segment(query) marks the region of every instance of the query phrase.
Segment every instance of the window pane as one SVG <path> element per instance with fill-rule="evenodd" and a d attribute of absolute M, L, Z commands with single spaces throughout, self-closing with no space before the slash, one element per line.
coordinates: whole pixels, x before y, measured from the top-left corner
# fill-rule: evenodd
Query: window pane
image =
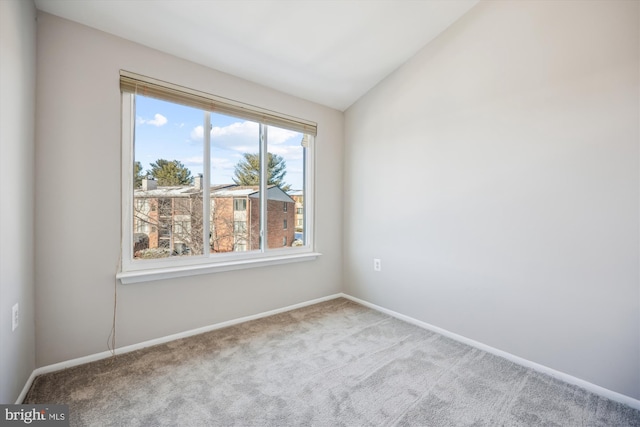
<path fill-rule="evenodd" d="M 269 184 L 267 208 L 268 233 L 267 248 L 295 247 L 304 245 L 304 202 L 305 150 L 302 144 L 304 134 L 284 129 L 268 126 L 268 146 Z"/>
<path fill-rule="evenodd" d="M 164 258 L 174 256 L 203 255 L 203 226 L 202 177 L 203 151 L 202 138 L 198 139 L 194 132 L 198 125 L 202 127 L 203 113 L 199 110 L 142 96 L 135 95 L 134 183 L 133 235 L 134 259 Z"/>
<path fill-rule="evenodd" d="M 134 185 L 132 226 L 133 259 L 151 259 L 233 252 L 241 252 L 304 246 L 308 244 L 305 215 L 305 173 L 307 136 L 301 133 L 215 113 L 209 113 L 185 106 L 133 94 L 135 99 L 133 155 L 135 160 L 132 169 Z M 204 159 L 205 124 L 210 119 L 210 154 L 208 159 Z M 210 198 L 205 206 L 203 168 L 208 168 Z M 266 167 L 266 194 L 260 195 L 261 160 Z M 265 131 L 264 145 L 261 145 L 261 128 Z M 262 227 L 267 232 L 261 237 Z M 203 216 L 208 209 L 208 217 Z"/>
<path fill-rule="evenodd" d="M 260 211 L 259 188 L 260 169 L 259 154 L 259 127 L 258 123 L 219 114 L 211 113 L 211 120 L 211 188 L 211 216 L 210 220 L 211 240 L 211 252 L 242 252 L 260 249 Z"/>

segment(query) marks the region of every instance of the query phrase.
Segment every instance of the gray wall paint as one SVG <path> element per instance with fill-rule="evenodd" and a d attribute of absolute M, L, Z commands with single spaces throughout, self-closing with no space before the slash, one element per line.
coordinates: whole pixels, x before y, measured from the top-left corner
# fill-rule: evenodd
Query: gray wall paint
<path fill-rule="evenodd" d="M 10 0 L 0 2 L 0 129 L 0 254 L 0 403 L 14 403 L 35 366 L 34 295 L 34 235 L 33 231 L 34 211 L 34 130 L 36 58 L 36 10 L 31 1 Z M 19 328 L 12 332 L 11 310 L 14 303 L 19 303 Z"/>
<path fill-rule="evenodd" d="M 634 398 L 640 399 L 639 191 L 639 3 L 634 1 L 482 2 L 449 29 L 345 112 L 345 140 L 345 289 L 347 293 Z M 382 272 L 373 273 L 372 258 L 382 258 Z"/>
<path fill-rule="evenodd" d="M 36 158 L 37 196 L 36 231 L 38 244 L 36 249 L 37 367 L 104 351 L 111 326 L 114 295 L 114 278 L 120 250 L 120 182 L 121 170 L 119 69 L 124 69 L 317 122 L 318 130 L 316 157 L 317 249 L 324 255 L 315 261 L 132 285 L 117 285 L 117 346 L 123 346 L 289 305 L 332 294 L 341 291 L 342 263 L 341 211 L 337 209 L 342 199 L 343 116 L 341 112 L 286 95 L 41 12 L 38 19 L 38 82 Z"/>

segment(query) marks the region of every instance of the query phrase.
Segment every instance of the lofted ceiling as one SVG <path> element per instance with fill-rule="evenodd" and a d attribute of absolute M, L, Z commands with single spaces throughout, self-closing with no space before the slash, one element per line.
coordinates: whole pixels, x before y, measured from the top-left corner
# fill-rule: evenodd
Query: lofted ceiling
<path fill-rule="evenodd" d="M 139 0 L 34 0 L 38 9 L 245 79 L 305 99 L 343 111 L 475 5 L 479 0 Z"/>

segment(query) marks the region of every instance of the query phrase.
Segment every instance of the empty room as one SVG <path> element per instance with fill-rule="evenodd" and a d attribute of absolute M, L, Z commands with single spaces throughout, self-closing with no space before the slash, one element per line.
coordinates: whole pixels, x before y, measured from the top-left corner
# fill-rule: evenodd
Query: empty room
<path fill-rule="evenodd" d="M 45 415 L 60 425 L 371 426 L 557 425 L 640 426 L 640 0 L 245 0 L 1 0 L 0 5 L 0 405 L 0 419 L 8 425 L 38 424 Z"/>

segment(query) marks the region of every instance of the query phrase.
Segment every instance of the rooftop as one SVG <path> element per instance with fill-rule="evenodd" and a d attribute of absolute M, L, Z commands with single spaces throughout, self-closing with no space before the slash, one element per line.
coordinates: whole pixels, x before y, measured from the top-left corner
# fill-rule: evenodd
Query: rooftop
<path fill-rule="evenodd" d="M 195 186 L 192 185 L 188 186 L 168 186 L 145 190 L 141 188 L 134 191 L 134 198 L 171 198 L 190 197 L 195 194 L 201 193 L 203 191 Z M 221 185 L 215 185 L 210 187 L 211 197 L 258 197 L 259 191 L 259 186 L 242 186 L 234 184 L 223 184 Z M 289 195 L 277 186 L 273 185 L 268 188 L 267 192 L 269 200 L 277 200 L 289 202 L 294 202 Z M 302 195 L 302 190 L 294 190 L 289 194 Z"/>

